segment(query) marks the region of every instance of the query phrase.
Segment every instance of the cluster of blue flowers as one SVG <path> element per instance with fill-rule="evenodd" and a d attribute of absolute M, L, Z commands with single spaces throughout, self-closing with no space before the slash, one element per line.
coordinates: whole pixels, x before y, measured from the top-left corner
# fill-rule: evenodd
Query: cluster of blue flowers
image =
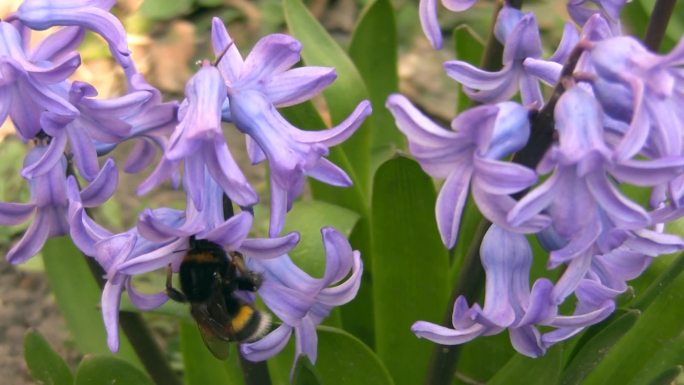
<path fill-rule="evenodd" d="M 306 175 L 335 186 L 349 186 L 352 182 L 345 172 L 325 158 L 330 148 L 349 137 L 371 112 L 369 101 L 363 101 L 339 126 L 319 131 L 303 131 L 289 124 L 277 111 L 278 107 L 294 105 L 314 97 L 335 79 L 335 69 L 318 67 L 290 68 L 300 60 L 301 43 L 288 35 L 274 34 L 262 38 L 244 60 L 220 19 L 213 19 L 212 41 L 217 63 L 206 61 L 188 83 L 183 102 L 162 102 L 160 93 L 136 71 L 121 23 L 109 11 L 115 0 L 75 0 L 59 1 L 25 0 L 16 12 L 0 23 L 0 123 L 9 117 L 19 138 L 30 146 L 21 174 L 30 184 L 30 203 L 0 203 L 0 225 L 20 224 L 33 217 L 28 229 L 6 256 L 11 263 L 22 263 L 38 253 L 48 238 L 69 234 L 82 253 L 97 260 L 107 274 L 101 304 L 110 350 L 118 350 L 118 312 L 123 290 L 139 309 L 154 309 L 168 300 L 166 292 L 147 294 L 134 290 L 131 277 L 171 266 L 177 272 L 192 239 L 204 239 L 242 254 L 249 270 L 261 274 L 263 281 L 257 295 L 283 323 L 257 342 L 241 344 L 242 355 L 251 360 L 263 360 L 281 351 L 294 332 L 297 354 L 316 361 L 316 328 L 334 307 L 351 301 L 358 291 L 363 267 L 358 250 L 354 252 L 345 237 L 332 227 L 321 229 L 326 261 L 324 277 L 315 279 L 296 266 L 286 254 L 300 241 L 298 233 L 281 234 L 286 213 L 303 190 Z M 142 195 L 168 179 L 188 195 L 185 210 L 157 207 L 142 211 L 134 228 L 122 233 L 114 233 L 95 222 L 86 211 L 107 201 L 117 189 L 118 169 L 113 159 L 99 162 L 123 141 L 136 141 L 123 170 L 138 173 L 153 163 L 158 150 L 163 154 L 155 169 L 137 190 Z M 78 48 L 86 30 L 96 32 L 107 42 L 112 55 L 126 75 L 128 90 L 124 96 L 98 100 L 96 88 L 87 83 L 68 80 L 80 64 Z M 269 238 L 248 238 L 253 222 L 252 208 L 260 199 L 230 154 L 221 123 L 230 122 L 245 135 L 250 160 L 255 164 L 268 160 L 271 180 L 271 216 Z M 29 49 L 30 30 L 42 30 L 60 26 L 33 49 Z M 224 217 L 225 196 L 242 209 L 234 216 Z M 88 184 L 80 187 L 76 173 Z"/>
<path fill-rule="evenodd" d="M 393 95 L 386 101 L 400 129 L 408 139 L 410 151 L 429 175 L 445 181 L 437 198 L 436 217 L 442 240 L 448 248 L 456 243 L 461 217 L 469 192 L 480 211 L 492 223 L 481 244 L 480 255 L 486 274 L 485 306 L 470 305 L 460 296 L 453 307 L 452 328 L 421 321 L 411 327 L 416 335 L 446 345 L 461 344 L 483 335 L 492 335 L 508 329 L 513 346 L 521 353 L 533 357 L 541 356 L 551 346 L 608 317 L 615 310 L 615 298 L 626 291 L 628 281 L 639 276 L 655 257 L 684 249 L 684 239 L 665 232 L 665 224 L 684 215 L 684 151 L 682 135 L 684 127 L 684 38 L 667 56 L 650 52 L 640 41 L 622 34 L 619 16 L 625 0 L 571 0 L 566 6 L 573 20 L 566 25 L 560 45 L 552 56 L 544 60 L 539 30 L 534 15 L 505 5 L 497 17 L 496 37 L 504 46 L 502 70 L 488 73 L 460 60 L 444 63 L 447 74 L 461 84 L 468 97 L 483 104 L 460 113 L 447 130 L 434 123 L 401 95 Z M 530 287 L 531 249 L 525 234 L 534 234 L 548 253 L 548 268 L 563 271 L 555 282 L 545 278 L 537 279 Z M 436 49 L 442 45 L 435 0 L 420 0 L 421 21 L 428 38 Z M 519 155 L 540 142 L 531 139 L 536 136 L 548 136 L 548 145 L 539 161 L 521 161 Z M 622 193 L 621 186 L 633 185 L 651 191 L 648 205 L 640 205 Z M 441 0 L 446 8 L 457 12 L 471 7 L 475 1 Z M 552 97 L 545 103 L 539 82 L 555 87 Z M 576 304 L 571 315 L 560 314 L 559 307 L 571 299 Z M 534 125 L 545 111 L 552 117 L 547 125 Z M 519 93 L 522 104 L 509 100 Z"/>

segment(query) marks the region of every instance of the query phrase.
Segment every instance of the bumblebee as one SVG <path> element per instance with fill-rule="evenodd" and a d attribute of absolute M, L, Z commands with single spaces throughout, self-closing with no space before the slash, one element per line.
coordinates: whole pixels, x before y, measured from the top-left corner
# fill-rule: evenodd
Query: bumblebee
<path fill-rule="evenodd" d="M 261 276 L 247 269 L 242 254 L 232 251 L 229 258 L 221 246 L 211 241 L 192 238 L 190 240 L 190 248 L 181 263 L 179 271 L 180 291 L 172 286 L 172 267 L 167 268 L 166 289 L 167 294 L 172 300 L 189 303 L 192 316 L 196 322 L 205 344 L 217 359 L 226 359 L 229 351 L 229 342 L 244 342 L 253 341 L 264 335 L 270 329 L 270 315 L 259 311 L 236 295 L 237 290 L 243 290 L 255 292 L 261 284 Z"/>

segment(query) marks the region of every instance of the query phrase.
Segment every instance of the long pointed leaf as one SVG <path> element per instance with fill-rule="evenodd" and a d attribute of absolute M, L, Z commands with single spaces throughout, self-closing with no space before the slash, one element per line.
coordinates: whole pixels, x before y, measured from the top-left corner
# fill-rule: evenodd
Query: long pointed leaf
<path fill-rule="evenodd" d="M 386 364 L 396 383 L 411 385 L 420 383 L 424 376 L 433 347 L 433 343 L 417 339 L 410 330 L 411 325 L 418 320 L 439 322 L 448 305 L 448 254 L 440 241 L 434 216 L 435 194 L 433 183 L 416 162 L 406 158 L 398 157 L 387 162 L 378 169 L 374 182 L 372 212 L 373 262 L 373 283 L 375 310 L 376 350 Z"/>

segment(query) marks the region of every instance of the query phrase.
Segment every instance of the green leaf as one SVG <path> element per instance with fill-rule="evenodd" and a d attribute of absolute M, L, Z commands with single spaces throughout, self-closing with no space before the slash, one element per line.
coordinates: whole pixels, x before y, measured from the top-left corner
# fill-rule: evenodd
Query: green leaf
<path fill-rule="evenodd" d="M 336 123 L 340 122 L 350 114 L 359 102 L 370 97 L 361 76 L 351 60 L 337 43 L 311 14 L 300 0 L 284 0 L 284 12 L 289 31 L 303 44 L 302 57 L 307 65 L 312 65 L 334 67 L 338 76 L 336 81 L 323 92 L 328 105 L 332 121 Z M 362 193 L 364 197 L 368 197 L 370 154 L 370 128 L 368 123 L 364 123 L 345 143 L 332 149 L 329 159 L 347 171 L 357 187 Z M 325 195 L 325 200 L 334 203 L 338 202 L 337 197 L 345 192 L 337 188 L 333 190 L 325 189 L 320 190 L 318 197 Z M 356 207 L 345 206 L 358 212 L 363 213 Z M 343 163 L 344 157 L 348 161 L 348 165 Z"/>
<path fill-rule="evenodd" d="M 321 385 L 358 385 L 362 384 L 377 385 L 390 385 L 394 384 L 387 370 L 376 354 L 354 336 L 339 329 L 325 326 L 317 326 L 318 345 L 317 359 L 314 367 L 317 372 Z M 294 335 L 283 351 L 269 360 L 269 367 L 272 377 L 273 385 L 290 385 L 289 377 L 294 353 Z"/>
<path fill-rule="evenodd" d="M 45 339 L 36 331 L 31 330 L 25 335 L 24 342 L 24 357 L 32 377 L 37 381 L 45 385 L 73 385 L 73 377 L 71 372 L 64 360 L 53 350 Z"/>
<path fill-rule="evenodd" d="M 151 19 L 160 20 L 166 20 L 178 17 L 189 12 L 191 9 L 193 4 L 193 0 L 177 0 L 173 1 L 159 0 L 145 0 L 138 10 L 144 16 Z"/>
<path fill-rule="evenodd" d="M 447 252 L 440 240 L 434 216 L 435 194 L 433 183 L 416 162 L 402 157 L 398 157 L 383 164 L 376 173 L 373 188 L 372 217 L 373 283 L 375 310 L 376 350 L 389 370 L 397 384 L 419 384 L 423 379 L 433 347 L 431 342 L 418 339 L 410 331 L 411 324 L 419 320 L 440 322 L 448 307 L 449 293 L 448 275 L 449 265 Z"/>
<path fill-rule="evenodd" d="M 131 364 L 121 359 L 108 355 L 101 356 L 97 355 L 88 355 L 81 362 L 76 372 L 74 385 L 108 385 L 119 384 L 154 385 L 150 378 L 143 372 Z"/>
<path fill-rule="evenodd" d="M 225 0 L 196 0 L 196 3 L 201 6 L 208 7 L 217 7 L 222 5 L 225 4 Z"/>
<path fill-rule="evenodd" d="M 625 384 L 632 380 L 640 370 L 651 370 L 646 366 L 648 361 L 643 358 L 654 356 L 667 345 L 678 338 L 684 331 L 684 309 L 681 305 L 684 301 L 684 274 L 681 274 L 681 267 L 675 264 L 671 267 L 677 274 L 666 272 L 667 279 L 656 281 L 653 285 L 658 291 L 635 325 L 624 335 L 590 375 L 586 379 L 584 384 L 593 385 L 610 383 Z M 654 377 L 660 373 L 656 372 L 650 378 Z"/>
<path fill-rule="evenodd" d="M 563 352 L 562 345 L 557 345 L 552 348 L 543 356 L 535 359 L 523 356 L 519 354 L 515 355 L 491 380 L 486 383 L 489 385 L 538 385 L 556 384 L 561 373 Z"/>
<path fill-rule="evenodd" d="M 677 377 L 676 371 L 681 371 L 681 366 L 684 361 L 684 335 L 681 335 L 665 344 L 661 348 L 653 357 L 645 357 L 646 362 L 641 371 L 632 378 L 629 385 L 652 384 L 673 384 L 672 380 L 666 381 L 671 376 Z M 676 383 L 681 384 L 681 381 Z"/>
<path fill-rule="evenodd" d="M 320 385 L 321 381 L 318 374 L 316 370 L 311 362 L 308 357 L 302 355 L 297 361 L 294 372 L 292 384 L 295 385 Z"/>
<path fill-rule="evenodd" d="M 370 118 L 372 122 L 372 149 L 392 147 L 404 148 L 404 137 L 396 127 L 392 115 L 384 106 L 387 97 L 398 90 L 397 57 L 397 48 L 396 25 L 393 8 L 389 0 L 375 0 L 365 9 L 354 31 L 349 49 L 349 54 L 361 75 L 368 89 L 374 112 Z"/>
<path fill-rule="evenodd" d="M 564 370 L 560 384 L 564 385 L 569 385 L 580 384 L 583 379 L 596 367 L 615 344 L 623 336 L 629 331 L 639 318 L 640 314 L 639 310 L 629 310 L 624 314 L 608 324 L 603 326 L 601 330 L 586 341 L 579 341 L 571 360 Z"/>
<path fill-rule="evenodd" d="M 670 385 L 675 384 L 675 381 L 684 370 L 684 367 L 680 366 L 675 367 L 665 371 L 652 380 L 647 383 L 650 385 Z"/>
<path fill-rule="evenodd" d="M 45 269 L 51 289 L 55 296 L 57 304 L 65 319 L 67 326 L 73 337 L 80 352 L 105 354 L 110 352 L 107 346 L 105 333 L 100 306 L 101 291 L 92 274 L 86 261 L 86 257 L 76 248 L 68 237 L 50 238 L 43 248 L 42 252 Z M 143 367 L 125 335 L 120 330 L 119 335 L 120 344 L 118 356 L 141 368 Z"/>
<path fill-rule="evenodd" d="M 295 231 L 300 232 L 301 240 L 295 249 L 288 253 L 295 263 L 305 271 L 315 277 L 321 277 L 324 271 L 326 258 L 321 233 L 321 228 L 327 226 L 333 227 L 348 237 L 360 216 L 356 212 L 322 201 L 301 201 L 296 204 L 288 214 L 284 228 L 284 232 Z"/>
<path fill-rule="evenodd" d="M 180 326 L 180 336 L 181 350 L 184 364 L 185 384 L 190 385 L 220 384 L 225 385 L 244 385 L 244 381 L 238 360 L 236 348 L 231 346 L 231 353 L 225 362 L 215 358 L 204 344 L 197 326 L 194 322 L 181 321 Z"/>

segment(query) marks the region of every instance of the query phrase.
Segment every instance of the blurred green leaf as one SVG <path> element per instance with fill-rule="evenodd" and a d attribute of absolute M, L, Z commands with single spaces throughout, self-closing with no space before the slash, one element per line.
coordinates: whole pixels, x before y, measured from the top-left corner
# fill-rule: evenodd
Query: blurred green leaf
<path fill-rule="evenodd" d="M 80 352 L 106 354 L 110 352 L 107 346 L 106 337 L 100 306 L 101 290 L 93 277 L 83 254 L 76 248 L 68 237 L 50 238 L 43 248 L 42 252 L 44 264 L 50 287 L 55 296 L 56 301 Z M 119 335 L 120 344 L 118 356 L 141 368 L 143 367 L 125 335 L 120 330 Z"/>
<path fill-rule="evenodd" d="M 596 367 L 615 344 L 623 336 L 630 330 L 637 321 L 640 315 L 639 310 L 630 310 L 611 322 L 604 321 L 601 325 L 602 329 L 585 341 L 579 341 L 575 348 L 570 362 L 566 365 L 560 383 L 563 385 L 569 385 L 580 384 L 583 379 Z M 581 339 L 586 339 L 584 335 Z"/>
<path fill-rule="evenodd" d="M 237 356 L 237 352 L 234 346 L 231 346 L 231 353 L 225 362 L 214 357 L 205 345 L 203 341 L 197 326 L 194 322 L 181 321 L 180 328 L 181 351 L 183 356 L 185 384 L 190 385 L 220 384 L 225 385 L 244 385 L 244 381 Z"/>
<path fill-rule="evenodd" d="M 383 164 L 378 170 L 374 178 L 372 213 L 373 282 L 375 311 L 376 350 L 397 383 L 411 385 L 420 383 L 423 379 L 433 347 L 432 343 L 417 338 L 410 331 L 411 325 L 418 320 L 440 322 L 447 309 L 449 288 L 448 279 L 449 264 L 447 252 L 440 240 L 434 216 L 435 194 L 433 183 L 416 162 L 402 157 L 397 157 Z"/>
<path fill-rule="evenodd" d="M 675 384 L 675 381 L 684 370 L 684 369 L 681 365 L 676 367 L 669 369 L 663 372 L 652 380 L 647 383 L 650 385 L 671 385 Z M 633 382 L 632 383 L 636 384 L 640 384 L 644 382 Z M 680 382 L 676 382 L 679 384 Z"/>
<path fill-rule="evenodd" d="M 344 51 L 310 13 L 300 0 L 284 0 L 284 9 L 285 17 L 290 33 L 303 44 L 302 56 L 307 65 L 335 67 L 338 79 L 322 93 L 327 102 L 331 118 L 334 123 L 338 123 L 345 119 L 363 99 L 368 99 L 368 92 L 361 76 L 351 60 Z M 346 170 L 364 197 L 368 197 L 370 153 L 370 139 L 371 131 L 368 123 L 364 123 L 345 143 L 332 149 L 329 159 Z M 314 193 L 318 192 L 318 198 L 334 203 L 339 203 L 338 197 L 346 192 L 334 187 L 330 188 L 326 185 L 314 184 Z M 363 208 L 342 205 L 358 212 L 363 214 Z M 344 163 L 340 152 L 344 153 L 344 157 L 348 161 L 348 165 Z"/>
<path fill-rule="evenodd" d="M 322 201 L 301 201 L 294 205 L 292 210 L 288 213 L 284 228 L 284 232 L 296 231 L 300 233 L 301 239 L 296 248 L 288 253 L 295 263 L 305 271 L 315 277 L 321 277 L 324 271 L 326 258 L 321 233 L 321 228 L 328 225 L 333 227 L 348 237 L 360 216 L 356 212 Z"/>
<path fill-rule="evenodd" d="M 684 335 L 681 335 L 665 344 L 661 348 L 657 353 L 650 357 L 644 357 L 646 362 L 643 366 L 642 370 L 633 377 L 628 385 L 653 384 L 673 384 L 672 380 L 678 376 L 677 371 L 681 372 L 681 365 L 684 364 Z M 681 385 L 681 381 L 676 383 Z"/>
<path fill-rule="evenodd" d="M 350 334 L 338 329 L 324 326 L 318 326 L 318 358 L 315 366 L 325 385 L 356 385 L 360 384 L 389 385 L 394 384 L 387 370 L 377 355 L 359 340 Z"/>
<path fill-rule="evenodd" d="M 191 9 L 194 2 L 193 0 L 176 0 L 172 1 L 160 0 L 145 0 L 138 10 L 144 16 L 151 19 L 160 20 L 166 20 L 178 17 L 189 12 Z"/>
<path fill-rule="evenodd" d="M 220 6 L 225 4 L 225 0 L 196 0 L 196 4 L 206 7 L 215 7 Z"/>
<path fill-rule="evenodd" d="M 374 150 L 380 148 L 404 147 L 403 134 L 396 128 L 392 115 L 384 106 L 387 97 L 398 90 L 396 23 L 392 6 L 389 0 L 375 0 L 366 7 L 354 31 L 349 49 L 349 54 L 361 75 L 368 89 L 374 112 L 370 119 L 372 119 L 372 146 Z"/>
<path fill-rule="evenodd" d="M 292 384 L 295 385 L 318 385 L 322 383 L 317 372 L 308 357 L 302 355 L 297 361 L 294 372 Z"/>
<path fill-rule="evenodd" d="M 533 385 L 537 384 L 542 385 L 557 384 L 561 372 L 563 351 L 562 345 L 557 345 L 552 348 L 543 356 L 534 359 L 517 354 L 486 384 L 491 385 Z"/>
<path fill-rule="evenodd" d="M 129 363 L 121 359 L 108 355 L 101 356 L 97 355 L 88 355 L 82 361 L 76 371 L 75 385 L 112 385 L 117 384 L 154 385 L 150 378 L 143 372 Z"/>
<path fill-rule="evenodd" d="M 676 262 L 653 286 L 646 295 L 649 299 L 641 303 L 640 309 L 645 309 L 643 314 L 634 326 L 615 345 L 596 368 L 586 379 L 584 384 L 593 385 L 611 383 L 626 384 L 641 370 L 651 370 L 646 367 L 648 361 L 643 357 L 651 357 L 655 355 L 673 340 L 678 338 L 684 331 L 684 308 L 682 304 L 684 300 L 684 274 L 681 274 L 682 264 Z M 660 373 L 654 372 L 651 379 Z M 680 257 L 677 262 L 684 258 Z"/>
<path fill-rule="evenodd" d="M 358 339 L 350 334 L 335 328 L 324 326 L 317 326 L 318 340 L 318 356 L 314 366 L 322 385 L 390 385 L 394 384 L 387 370 L 377 355 Z M 289 377 L 294 353 L 294 335 L 282 352 L 269 360 L 269 367 L 272 377 L 273 385 L 290 385 Z"/>
<path fill-rule="evenodd" d="M 73 377 L 71 372 L 64 360 L 53 350 L 45 339 L 36 331 L 31 330 L 25 335 L 24 342 L 24 357 L 32 377 L 36 380 L 45 385 L 73 385 Z"/>

